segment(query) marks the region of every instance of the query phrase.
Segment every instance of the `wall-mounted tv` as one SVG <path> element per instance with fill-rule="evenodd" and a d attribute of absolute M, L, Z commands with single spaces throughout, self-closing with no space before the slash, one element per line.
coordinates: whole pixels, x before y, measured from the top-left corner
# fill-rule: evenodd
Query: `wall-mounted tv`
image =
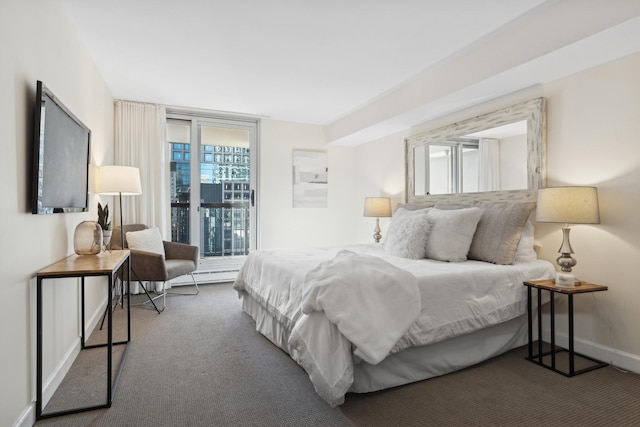
<path fill-rule="evenodd" d="M 73 212 L 84 212 L 88 210 L 88 180 L 91 130 L 69 111 L 65 105 L 39 80 L 37 84 L 33 149 L 32 204 L 32 214 L 43 214 Z"/>

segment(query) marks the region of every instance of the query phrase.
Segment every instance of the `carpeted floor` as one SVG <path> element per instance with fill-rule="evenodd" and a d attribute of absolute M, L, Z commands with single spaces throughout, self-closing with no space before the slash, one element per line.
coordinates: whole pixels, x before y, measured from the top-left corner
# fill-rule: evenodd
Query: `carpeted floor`
<path fill-rule="evenodd" d="M 132 308 L 132 340 L 118 390 L 111 408 L 38 421 L 35 426 L 138 426 L 440 426 L 640 426 L 640 376 L 608 367 L 571 378 L 567 378 L 524 360 L 526 348 L 520 348 L 468 369 L 440 377 L 380 392 L 360 395 L 350 393 L 342 406 L 332 409 L 316 395 L 304 371 L 285 354 L 256 332 L 252 319 L 241 311 L 240 302 L 229 284 L 203 285 L 199 296 L 173 296 L 168 299 L 167 308 L 163 314 L 138 307 Z M 85 350 L 80 356 L 45 410 L 72 405 L 104 402 L 106 394 L 106 352 L 102 350 Z M 122 310 L 116 310 L 117 341 L 124 336 Z M 118 364 L 123 350 L 119 348 L 113 363 Z M 91 340 L 100 339 L 99 333 L 93 333 Z"/>

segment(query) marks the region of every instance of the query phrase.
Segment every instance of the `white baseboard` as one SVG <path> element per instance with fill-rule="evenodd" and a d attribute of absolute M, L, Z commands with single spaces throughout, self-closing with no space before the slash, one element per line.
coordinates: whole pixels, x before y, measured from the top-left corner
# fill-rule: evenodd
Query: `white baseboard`
<path fill-rule="evenodd" d="M 585 355 L 610 364 L 616 367 L 636 373 L 640 373 L 640 356 L 632 354 L 576 337 L 574 337 L 574 350 Z M 560 333 L 556 332 L 555 339 L 558 346 L 568 348 L 568 335 L 564 333 Z M 545 330 L 543 333 L 543 339 L 548 342 L 550 341 L 550 332 Z"/>
<path fill-rule="evenodd" d="M 104 313 L 107 306 L 108 300 L 106 296 L 99 306 L 99 308 L 86 320 L 85 331 L 85 337 L 88 339 L 91 333 L 102 319 Z"/>
<path fill-rule="evenodd" d="M 35 416 L 35 403 L 33 403 L 27 407 L 20 416 L 14 425 L 14 427 L 31 427 L 36 423 Z"/>
<path fill-rule="evenodd" d="M 80 346 L 81 340 L 78 336 L 73 342 L 72 346 L 68 350 L 52 374 L 43 385 L 43 408 L 44 408 L 66 375 L 80 352 Z M 107 305 L 107 299 L 106 297 L 100 307 L 89 318 L 85 323 L 85 336 L 87 340 L 91 333 L 101 320 Z"/>
<path fill-rule="evenodd" d="M 68 350 L 54 370 L 50 377 L 44 381 L 42 388 L 42 407 L 45 407 L 65 377 L 80 351 L 80 336 L 74 340 L 72 346 Z"/>
<path fill-rule="evenodd" d="M 45 407 L 61 383 L 79 354 L 80 352 L 80 346 L 81 338 L 77 337 L 60 361 L 49 378 L 44 381 L 42 388 L 42 407 Z M 85 321 L 85 337 L 88 339 L 91 333 L 102 319 L 102 316 L 106 308 L 108 302 L 106 296 L 99 308 Z M 25 409 L 15 424 L 16 427 L 31 426 L 35 423 L 35 403 L 36 397 L 34 396 L 32 401 L 29 406 Z"/>

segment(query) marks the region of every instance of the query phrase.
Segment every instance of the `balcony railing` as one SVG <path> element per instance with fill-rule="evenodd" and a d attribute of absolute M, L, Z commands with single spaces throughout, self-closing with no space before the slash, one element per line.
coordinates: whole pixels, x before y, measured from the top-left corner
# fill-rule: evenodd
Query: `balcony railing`
<path fill-rule="evenodd" d="M 231 202 L 227 203 L 200 203 L 200 256 L 207 257 L 245 255 L 249 253 L 250 231 L 250 207 L 248 202 Z M 172 241 L 183 243 L 190 243 L 190 232 L 189 221 L 190 203 L 171 203 L 171 219 Z"/>

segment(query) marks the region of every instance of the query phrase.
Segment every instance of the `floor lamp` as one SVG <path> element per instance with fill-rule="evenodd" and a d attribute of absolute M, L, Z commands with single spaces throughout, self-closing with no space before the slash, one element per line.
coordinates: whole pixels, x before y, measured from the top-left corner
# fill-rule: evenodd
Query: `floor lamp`
<path fill-rule="evenodd" d="M 139 195 L 142 193 L 139 169 L 135 167 L 125 166 L 103 166 L 99 168 L 97 184 L 97 193 L 103 195 L 115 195 L 119 196 L 119 213 L 121 240 L 121 245 L 124 250 L 123 208 L 122 207 L 122 196 L 135 195 Z"/>
<path fill-rule="evenodd" d="M 119 199 L 120 245 L 121 243 L 121 249 L 125 249 L 124 238 L 123 217 L 122 196 L 137 195 L 142 194 L 139 169 L 135 167 L 123 166 L 103 166 L 99 168 L 96 189 L 96 193 L 103 195 L 117 195 Z M 107 307 L 103 316 L 102 322 L 104 322 L 106 314 L 110 307 Z M 125 294 L 122 288 L 121 295 Z M 102 323 L 100 328 L 102 330 Z"/>

